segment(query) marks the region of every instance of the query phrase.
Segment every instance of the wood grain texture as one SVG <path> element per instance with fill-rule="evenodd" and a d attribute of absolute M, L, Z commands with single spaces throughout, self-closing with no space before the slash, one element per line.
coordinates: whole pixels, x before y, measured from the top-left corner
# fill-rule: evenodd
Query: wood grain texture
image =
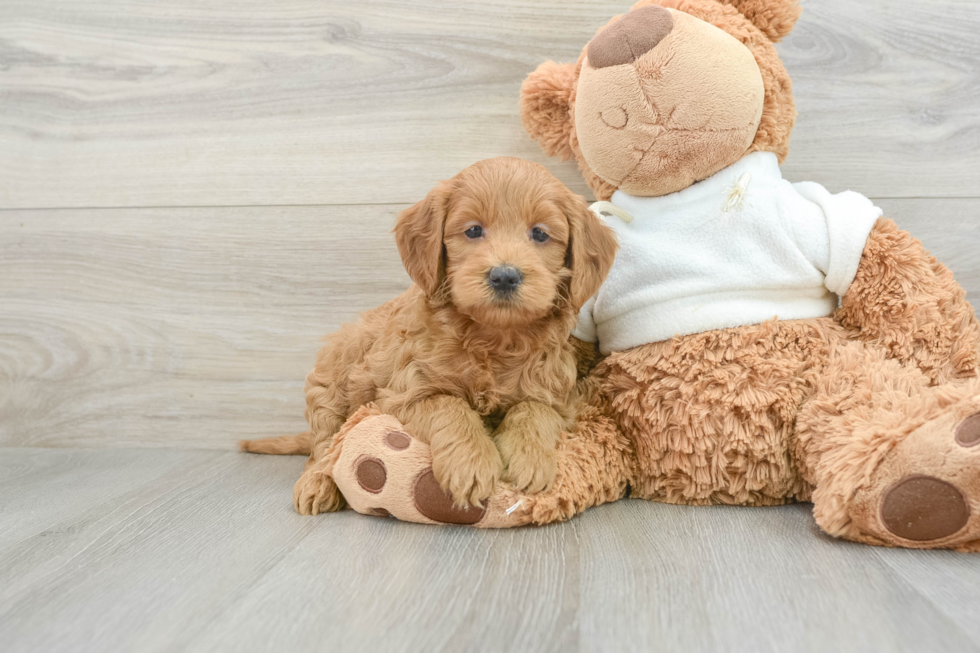
<path fill-rule="evenodd" d="M 976 650 L 976 629 L 961 613 L 958 621 L 945 612 L 955 608 L 956 593 L 975 593 L 968 578 L 955 581 L 948 596 L 938 602 L 908 587 L 902 575 L 877 558 L 877 549 L 832 539 L 821 532 L 813 520 L 809 503 L 762 510 L 740 507 L 712 507 L 704 509 L 623 501 L 585 515 L 579 527 L 582 571 L 583 650 L 606 650 L 605 642 L 626 641 L 630 650 L 695 651 L 917 651 Z M 951 576 L 957 565 L 949 558 L 938 559 L 929 553 L 917 552 L 907 556 L 908 564 L 917 564 L 937 575 Z M 637 618 L 635 606 L 645 606 L 645 618 Z M 962 563 L 973 570 L 979 569 L 976 559 Z"/>
<path fill-rule="evenodd" d="M 397 207 L 247 208 L 225 209 L 1 212 L 0 220 L 0 300 L 0 400 L 0 443 L 52 446 L 89 446 L 139 442 L 156 446 L 231 447 L 236 439 L 305 429 L 303 383 L 323 336 L 400 293 L 409 284 L 390 233 Z"/>
<path fill-rule="evenodd" d="M 33 512 L 36 529 L 0 542 L 0 637 L 5 652 L 236 651 L 614 651 L 980 651 L 974 609 L 979 568 L 975 557 L 933 552 L 880 550 L 836 541 L 819 534 L 806 505 L 755 509 L 678 507 L 628 500 L 589 511 L 569 524 L 498 532 L 421 526 L 347 513 L 305 518 L 292 513 L 288 493 L 303 460 L 200 451 L 70 451 L 6 449 L 0 469 L 20 471 L 0 483 L 4 496 L 14 486 L 24 490 L 1 507 Z M 60 507 L 31 489 L 33 472 L 64 492 Z M 103 479 L 104 501 L 83 499 L 92 483 L 76 471 L 87 468 Z"/>
<path fill-rule="evenodd" d="M 609 15 L 627 10 L 631 1 L 426 0 L 419 2 L 325 0 L 173 2 L 106 0 L 0 0 L 0 207 L 174 206 L 403 203 L 414 201 L 440 179 L 479 159 L 510 154 L 545 162 L 578 191 L 586 192 L 574 165 L 548 161 L 524 133 L 516 110 L 522 79 L 544 59 L 572 60 Z M 805 13 L 795 33 L 778 46 L 793 77 L 801 116 L 786 169 L 789 177 L 880 197 L 974 197 L 980 195 L 980 63 L 980 4 L 972 0 L 868 0 L 805 0 Z"/>
<path fill-rule="evenodd" d="M 99 450 L 64 450 L 11 448 L 0 452 L 0 548 L 36 536 L 45 538 L 55 534 L 46 530 L 54 517 L 81 513 L 110 501 L 114 501 L 172 471 L 193 456 L 195 461 L 207 460 L 216 454 L 207 452 L 184 455 L 174 451 L 132 450 L 119 455 Z"/>
<path fill-rule="evenodd" d="M 194 635 L 270 569 L 315 525 L 291 512 L 289 486 L 303 464 L 300 458 L 262 460 L 245 455 L 172 451 L 155 453 L 176 463 L 172 473 L 134 487 L 129 481 L 114 488 L 111 478 L 90 480 L 107 490 L 107 499 L 93 506 L 81 505 L 71 497 L 60 507 L 47 506 L 37 495 L 25 499 L 36 524 L 45 524 L 45 531 L 0 547 L 0 637 L 6 651 L 125 651 L 178 650 L 183 640 Z M 109 463 L 131 468 L 131 473 L 150 472 L 145 451 L 101 451 Z M 84 491 L 88 483 L 75 483 L 68 488 Z"/>
<path fill-rule="evenodd" d="M 784 172 L 789 179 L 818 181 L 837 192 L 848 188 L 873 197 L 980 197 L 980 84 L 980 4 L 972 0 L 916 0 L 900 2 L 893 0 L 801 0 L 805 12 L 793 33 L 777 47 L 793 80 L 799 115 Z"/>

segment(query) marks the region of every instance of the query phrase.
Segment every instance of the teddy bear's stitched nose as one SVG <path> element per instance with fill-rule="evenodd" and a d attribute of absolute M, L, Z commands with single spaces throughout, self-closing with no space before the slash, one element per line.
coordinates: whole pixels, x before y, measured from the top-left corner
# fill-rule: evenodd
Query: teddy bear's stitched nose
<path fill-rule="evenodd" d="M 669 34 L 673 27 L 673 17 L 667 9 L 657 5 L 650 5 L 631 12 L 624 16 L 597 35 L 587 46 L 587 58 L 593 68 L 602 68 L 616 65 L 632 63 L 651 50 Z"/>

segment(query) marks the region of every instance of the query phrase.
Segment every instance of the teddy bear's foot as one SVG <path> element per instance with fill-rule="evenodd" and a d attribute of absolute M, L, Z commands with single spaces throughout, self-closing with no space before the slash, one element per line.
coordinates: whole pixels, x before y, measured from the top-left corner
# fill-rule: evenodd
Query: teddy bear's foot
<path fill-rule="evenodd" d="M 864 537 L 854 538 L 884 545 L 915 548 L 956 548 L 966 550 L 980 550 L 980 396 L 972 396 L 957 403 L 913 431 L 886 455 L 872 477 L 870 485 L 858 491 L 853 504 L 852 518 Z"/>
<path fill-rule="evenodd" d="M 497 482 L 490 497 L 477 507 L 456 507 L 451 495 L 442 489 L 432 469 L 432 454 L 428 445 L 413 437 L 396 418 L 381 413 L 375 405 L 369 404 L 353 414 L 333 438 L 331 447 L 323 457 L 322 469 L 327 470 L 349 505 L 359 513 L 427 524 L 459 524 L 485 528 L 506 528 L 532 524 L 546 524 L 565 520 L 593 506 L 620 499 L 628 490 L 633 454 L 630 442 L 620 434 L 613 421 L 591 406 L 585 406 L 579 414 L 575 431 L 561 433 L 556 446 L 557 468 L 554 481 L 548 490 L 538 493 L 525 493 L 504 482 Z"/>
<path fill-rule="evenodd" d="M 518 526 L 531 521 L 523 499 L 511 489 L 498 482 L 491 497 L 479 506 L 457 507 L 450 494 L 442 489 L 432 470 L 432 456 L 429 446 L 408 434 L 398 420 L 391 416 L 382 414 L 373 405 L 361 409 L 335 437 L 332 468 L 332 478 L 352 509 L 362 514 L 384 517 L 393 517 L 405 521 L 432 524 L 455 524 L 494 528 Z"/>

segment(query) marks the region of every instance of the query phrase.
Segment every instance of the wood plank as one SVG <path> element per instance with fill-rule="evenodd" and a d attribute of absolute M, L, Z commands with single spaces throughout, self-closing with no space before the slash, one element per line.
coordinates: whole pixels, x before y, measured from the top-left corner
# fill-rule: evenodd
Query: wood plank
<path fill-rule="evenodd" d="M 0 212 L 0 397 L 0 443 L 39 446 L 100 446 L 106 443 L 230 448 L 237 439 L 305 429 L 303 383 L 324 335 L 402 292 L 409 284 L 390 233 L 397 207 L 295 208 Z"/>
<path fill-rule="evenodd" d="M 31 469 L 46 474 L 44 484 L 64 487 L 64 510 L 39 502 L 34 524 L 46 527 L 0 543 L 0 637 L 5 651 L 271 651 L 494 651 L 643 650 L 864 651 L 980 650 L 968 634 L 976 632 L 968 584 L 976 582 L 976 556 L 910 551 L 886 551 L 833 540 L 819 533 L 806 505 L 767 509 L 678 507 L 628 500 L 589 511 L 569 524 L 504 531 L 422 526 L 346 513 L 304 519 L 292 512 L 288 496 L 303 459 L 198 451 L 168 452 L 124 449 L 100 452 L 6 449 L 3 460 L 24 472 L 1 481 L 4 494 L 21 485 L 21 496 L 33 496 Z M 181 463 L 139 487 L 130 481 L 141 472 L 156 475 L 158 464 L 148 453 L 178 456 Z M 73 500 L 95 488 L 107 493 L 102 503 Z M 112 466 L 128 468 L 126 475 L 101 475 Z M 938 595 L 963 602 L 955 612 Z M 930 578 L 951 583 L 941 589 Z"/>
<path fill-rule="evenodd" d="M 301 458 L 274 458 L 200 451 L 182 453 L 183 463 L 167 475 L 136 489 L 116 487 L 117 478 L 89 478 L 69 486 L 80 493 L 98 486 L 117 498 L 95 506 L 82 506 L 68 501 L 65 510 L 40 512 L 35 518 L 48 528 L 0 549 L 0 636 L 5 651 L 168 651 L 215 619 L 235 598 L 280 561 L 316 524 L 292 512 L 289 490 L 303 463 Z M 145 451 L 120 450 L 103 452 L 109 459 L 138 471 L 151 471 Z"/>
<path fill-rule="evenodd" d="M 188 461 L 203 461 L 220 454 L 213 452 L 188 452 L 146 449 L 117 451 L 66 449 L 61 450 L 10 448 L 0 453 L 0 548 L 35 536 L 44 538 L 60 536 L 58 529 L 48 530 L 51 525 L 109 502 L 116 501 L 167 474 Z"/>
<path fill-rule="evenodd" d="M 322 650 L 326 641 L 334 651 L 379 650 L 376 646 L 408 640 L 408 650 L 471 650 L 471 645 L 490 639 L 498 650 L 567 650 L 572 643 L 577 564 L 567 528 L 489 533 L 463 529 L 441 529 L 367 518 L 351 513 L 314 518 L 299 517 L 290 509 L 290 488 L 302 467 L 302 459 L 184 451 L 186 466 L 160 481 L 107 505 L 65 514 L 44 533 L 58 537 L 33 536 L 0 550 L 0 632 L 7 651 L 214 649 L 212 643 L 235 639 L 235 650 Z M 119 449 L 107 454 L 137 469 L 142 453 Z M 525 567 L 529 554 L 536 559 L 532 570 Z"/>
<path fill-rule="evenodd" d="M 954 552 L 937 551 L 911 556 L 903 556 L 901 551 L 882 549 L 876 553 L 906 584 L 924 597 L 951 622 L 970 636 L 975 646 L 980 647 L 980 624 L 975 617 L 976 613 L 977 589 L 980 585 L 980 566 L 976 555 L 965 555 Z"/>
<path fill-rule="evenodd" d="M 667 506 L 639 501 L 624 501 L 583 514 L 578 528 L 582 566 L 582 650 L 613 650 L 606 641 L 629 642 L 630 651 L 916 651 L 978 650 L 965 631 L 964 617 L 945 614 L 903 581 L 901 575 L 877 558 L 873 547 L 835 540 L 823 534 L 814 523 L 809 503 L 773 508 Z M 903 551 L 905 558 L 944 574 L 954 567 L 948 558 L 938 559 L 925 552 Z M 978 561 L 971 557 L 962 564 L 976 568 Z"/>
<path fill-rule="evenodd" d="M 204 652 L 227 647 L 237 650 L 341 651 L 575 651 L 578 643 L 579 563 L 575 525 L 493 532 L 415 525 L 345 513 L 327 516 L 293 552 L 190 644 L 187 650 Z M 267 614 L 274 604 L 277 617 Z"/>
<path fill-rule="evenodd" d="M 516 100 L 522 79 L 544 59 L 573 60 L 597 28 L 631 2 L 437 0 L 408 3 L 376 0 L 354 3 L 332 0 L 169 2 L 165 6 L 147 1 L 0 0 L 0 207 L 169 206 L 402 203 L 415 201 L 435 183 L 476 160 L 508 154 L 544 162 L 582 193 L 586 190 L 574 165 L 548 162 L 520 126 Z M 977 196 L 980 185 L 980 87 L 974 73 L 980 64 L 980 5 L 970 0 L 909 0 L 898 12 L 888 1 L 808 0 L 798 30 L 779 46 L 793 77 L 801 115 L 787 169 L 788 176 L 883 197 Z"/>
<path fill-rule="evenodd" d="M 400 206 L 0 211 L 0 429 L 0 446 L 166 446 L 230 449 L 237 439 L 304 430 L 302 383 L 324 335 L 398 294 L 409 285 L 389 231 Z M 890 200 L 881 202 L 888 213 L 919 236 L 953 270 L 974 299 L 980 296 L 980 232 L 977 228 L 980 200 Z"/>
<path fill-rule="evenodd" d="M 975 109 L 980 99 L 980 82 L 976 74 L 980 48 L 976 35 L 980 27 L 980 4 L 971 0 L 914 0 L 898 5 L 890 0 L 800 0 L 805 12 L 794 32 L 777 47 L 794 82 L 799 117 L 784 172 L 788 180 L 820 182 L 836 192 L 849 188 L 872 197 L 977 197 L 980 186 L 980 116 Z"/>

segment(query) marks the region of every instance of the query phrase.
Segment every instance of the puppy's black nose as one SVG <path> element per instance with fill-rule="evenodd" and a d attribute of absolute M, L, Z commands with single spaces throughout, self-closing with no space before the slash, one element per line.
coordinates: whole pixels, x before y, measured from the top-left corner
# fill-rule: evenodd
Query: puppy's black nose
<path fill-rule="evenodd" d="M 488 274 L 488 282 L 496 294 L 501 295 L 507 295 L 513 292 L 522 283 L 523 279 L 521 272 L 515 266 L 499 266 L 492 269 Z"/>

